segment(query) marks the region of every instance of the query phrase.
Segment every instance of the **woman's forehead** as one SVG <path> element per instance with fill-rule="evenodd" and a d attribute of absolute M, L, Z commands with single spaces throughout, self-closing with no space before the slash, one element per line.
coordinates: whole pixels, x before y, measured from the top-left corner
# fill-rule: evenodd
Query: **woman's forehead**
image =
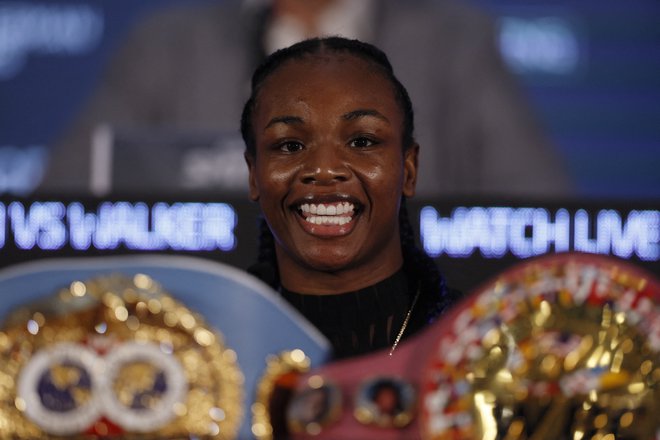
<path fill-rule="evenodd" d="M 257 113 L 266 107 L 271 109 L 311 100 L 318 101 L 324 96 L 334 100 L 344 100 L 347 106 L 352 102 L 361 102 L 388 107 L 397 113 L 399 109 L 393 84 L 380 68 L 372 62 L 350 54 L 340 53 L 323 53 L 288 60 L 277 68 L 264 82 L 257 95 L 256 106 Z"/>

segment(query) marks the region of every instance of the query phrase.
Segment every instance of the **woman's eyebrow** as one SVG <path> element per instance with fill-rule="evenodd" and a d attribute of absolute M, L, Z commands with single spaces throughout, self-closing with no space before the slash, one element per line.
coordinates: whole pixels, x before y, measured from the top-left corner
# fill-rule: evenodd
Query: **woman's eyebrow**
<path fill-rule="evenodd" d="M 301 117 L 288 115 L 284 115 L 282 116 L 277 116 L 272 118 L 268 123 L 265 128 L 266 129 L 274 125 L 279 123 L 286 124 L 301 124 L 304 122 Z"/>
<path fill-rule="evenodd" d="M 351 120 L 367 116 L 372 116 L 382 120 L 389 123 L 390 121 L 382 114 L 376 110 L 372 109 L 359 109 L 347 113 L 342 115 L 342 119 L 347 120 Z"/>

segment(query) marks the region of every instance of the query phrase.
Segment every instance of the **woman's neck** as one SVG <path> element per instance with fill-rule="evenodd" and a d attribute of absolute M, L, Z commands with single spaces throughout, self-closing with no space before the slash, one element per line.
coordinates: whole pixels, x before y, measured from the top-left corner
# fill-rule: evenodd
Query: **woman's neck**
<path fill-rule="evenodd" d="M 332 295 L 355 291 L 371 286 L 390 277 L 401 269 L 403 262 L 402 258 L 375 265 L 370 264 L 357 267 L 346 268 L 334 271 L 327 271 L 303 267 L 297 265 L 293 268 L 284 261 L 278 261 L 280 279 L 280 283 L 286 290 L 313 295 Z"/>

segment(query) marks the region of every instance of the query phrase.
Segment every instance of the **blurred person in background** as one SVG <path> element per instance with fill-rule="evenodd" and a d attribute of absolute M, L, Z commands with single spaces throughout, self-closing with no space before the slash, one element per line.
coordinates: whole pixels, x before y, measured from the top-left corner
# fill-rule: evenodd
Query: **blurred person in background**
<path fill-rule="evenodd" d="M 414 109 L 419 128 L 416 138 L 426 149 L 417 189 L 420 197 L 457 196 L 503 196 L 542 198 L 567 196 L 573 191 L 559 155 L 546 140 L 514 77 L 507 69 L 498 51 L 494 25 L 489 17 L 459 0 L 225 0 L 218 2 L 171 7 L 153 15 L 137 26 L 111 61 L 97 89 L 63 139 L 54 148 L 41 191 L 79 193 L 89 189 L 90 146 L 95 128 L 105 124 L 116 131 L 159 130 L 237 134 L 241 107 L 249 93 L 248 81 L 251 71 L 269 53 L 311 36 L 336 35 L 368 41 L 384 50 L 416 105 Z M 242 160 L 242 148 L 235 147 L 235 160 L 216 161 L 212 171 L 221 177 Z M 233 187 L 218 185 L 212 190 L 246 190 L 246 179 L 231 179 Z M 154 151 L 153 160 L 158 160 L 158 152 Z"/>

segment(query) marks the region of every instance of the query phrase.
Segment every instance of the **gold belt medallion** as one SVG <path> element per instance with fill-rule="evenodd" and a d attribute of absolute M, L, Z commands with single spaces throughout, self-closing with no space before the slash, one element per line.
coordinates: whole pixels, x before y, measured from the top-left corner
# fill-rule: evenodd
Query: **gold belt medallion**
<path fill-rule="evenodd" d="M 205 324 L 202 318 L 171 297 L 152 278 L 139 274 L 131 278 L 121 275 L 104 276 L 84 282 L 76 281 L 53 296 L 14 311 L 6 319 L 0 332 L 0 432 L 12 439 L 50 439 L 64 436 L 75 439 L 104 438 L 156 439 L 181 438 L 235 439 L 243 416 L 243 377 L 234 351 L 224 346 L 222 336 Z"/>

